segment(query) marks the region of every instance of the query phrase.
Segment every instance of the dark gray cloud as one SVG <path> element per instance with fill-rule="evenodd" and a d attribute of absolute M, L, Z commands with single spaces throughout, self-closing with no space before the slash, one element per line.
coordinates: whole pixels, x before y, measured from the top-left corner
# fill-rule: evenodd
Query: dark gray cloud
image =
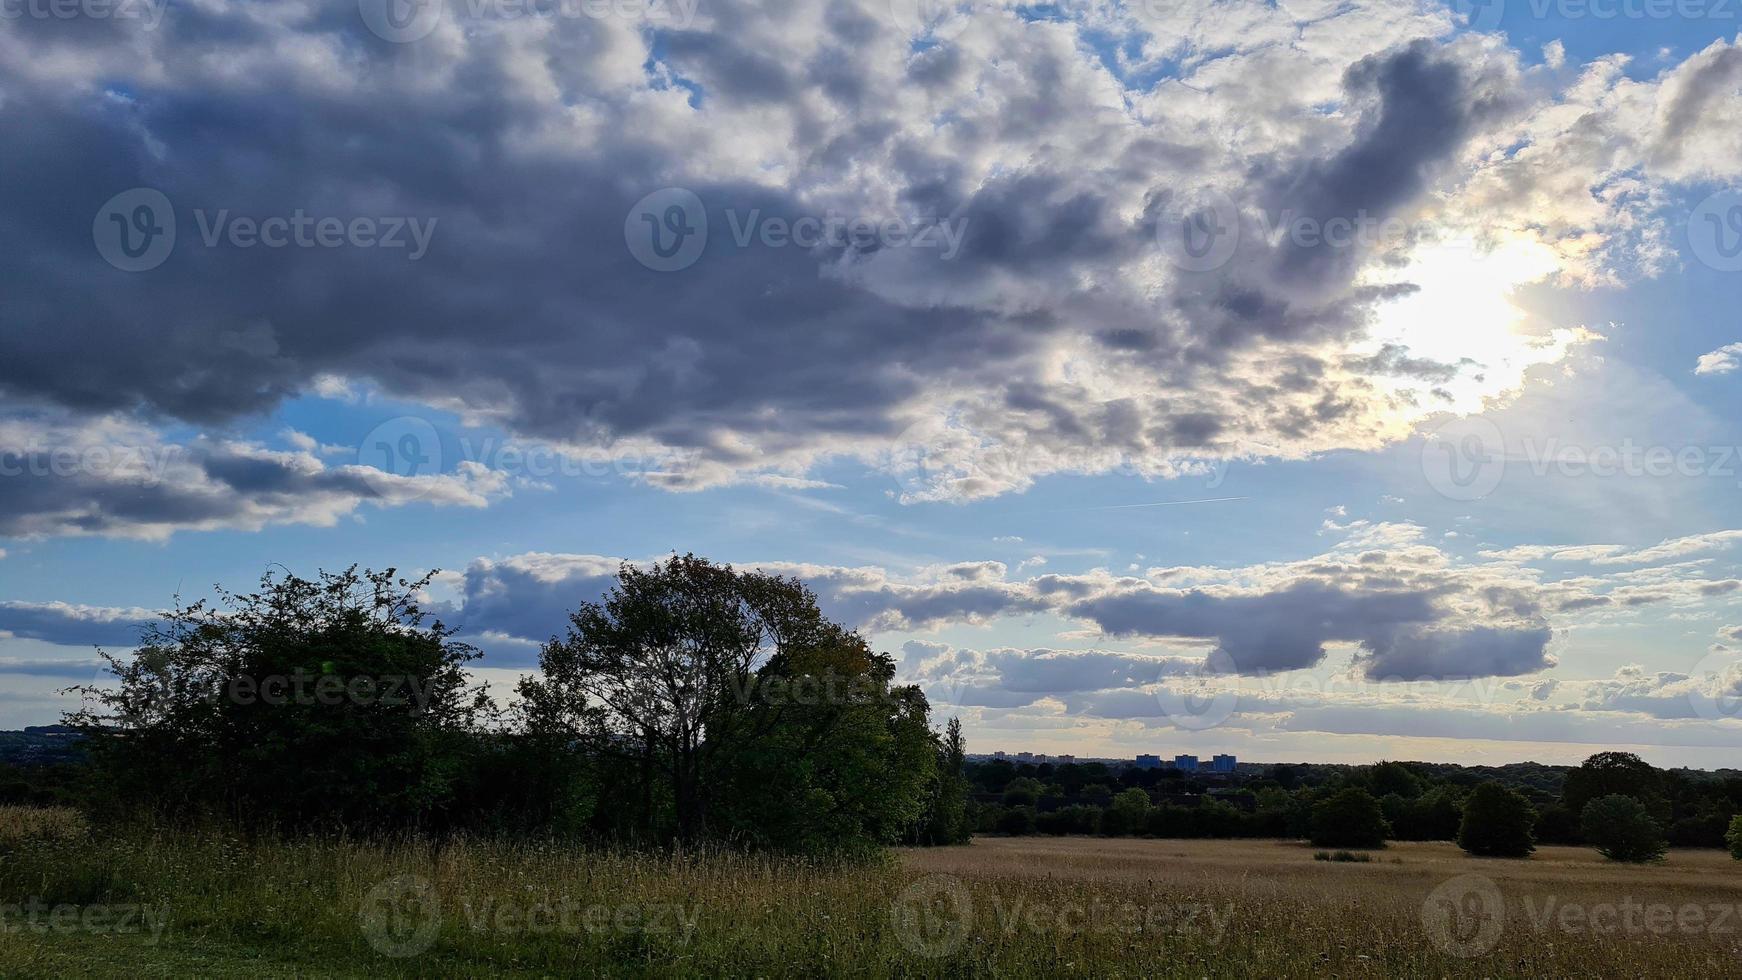
<path fill-rule="evenodd" d="M 1156 209 L 1173 191 L 1207 185 L 1272 186 L 1265 201 L 1321 217 L 1353 208 L 1404 211 L 1468 139 L 1486 110 L 1476 49 L 1368 38 L 1346 80 L 1349 132 L 1275 140 L 1232 160 L 1223 142 L 1167 123 L 1141 127 L 1099 106 L 1109 77 L 1057 31 L 989 14 L 1000 27 L 992 63 L 945 46 L 916 54 L 881 2 L 833 7 L 808 31 L 754 5 L 729 2 L 679 30 L 593 17 L 447 23 L 418 45 L 383 45 L 350 12 L 315 4 L 273 20 L 227 4 L 178 8 L 148 35 L 74 29 L 6 23 L 0 127 L 21 135 L 0 163 L 0 244 L 17 259 L 0 271 L 7 329 L 0 331 L 0 399 L 220 427 L 267 411 L 326 375 L 366 380 L 401 398 L 463 408 L 523 436 L 687 460 L 650 480 L 680 490 L 843 453 L 873 460 L 922 417 L 964 419 L 977 436 L 951 445 L 1007 447 L 1015 466 L 949 482 L 948 494 L 979 496 L 1023 487 L 1033 474 L 1282 445 L 1301 438 L 1371 440 L 1359 416 L 1383 409 L 1307 350 L 1278 377 L 1244 362 L 1262 341 L 1333 346 L 1358 339 L 1382 290 L 1353 286 L 1356 257 L 1305 297 L 1276 291 L 1274 269 L 1321 261 L 1249 236 L 1237 260 L 1215 275 L 1157 277 Z M 426 255 L 383 247 L 242 247 L 203 240 L 213 222 L 294 216 L 417 220 L 433 228 Z M 133 274 L 108 267 L 92 244 L 92 219 L 109 196 L 137 186 L 163 191 L 176 212 L 177 246 L 160 268 Z M 698 262 L 678 274 L 645 269 L 624 244 L 624 221 L 641 195 L 669 184 L 693 190 L 706 208 L 710 239 Z M 733 240 L 746 222 L 836 215 L 960 229 L 960 252 L 889 246 L 776 247 Z M 1130 391 L 1096 379 L 1061 381 L 1049 365 L 1084 339 L 1124 353 Z M 142 514 L 90 519 L 91 531 L 157 516 L 201 527 L 202 515 L 168 513 L 189 500 L 141 498 Z M 254 459 L 208 473 L 222 484 L 285 480 Z M 1233 118 L 1266 110 L 1230 100 L 1217 109 Z M 1381 370 L 1416 365 L 1400 350 Z"/>

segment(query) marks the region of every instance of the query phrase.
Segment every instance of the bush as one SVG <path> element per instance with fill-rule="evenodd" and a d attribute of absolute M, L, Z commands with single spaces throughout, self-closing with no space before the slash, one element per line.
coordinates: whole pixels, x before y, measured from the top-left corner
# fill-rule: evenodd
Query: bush
<path fill-rule="evenodd" d="M 1725 839 L 1732 857 L 1738 860 L 1742 860 L 1742 813 L 1731 818 Z"/>
<path fill-rule="evenodd" d="M 1010 808 L 1004 811 L 997 821 L 997 832 L 1012 835 L 1028 835 L 1036 832 L 1036 814 L 1034 808 L 1018 806 Z"/>
<path fill-rule="evenodd" d="M 1613 794 L 1592 800 L 1582 811 L 1581 835 L 1604 856 L 1612 860 L 1639 863 L 1660 860 L 1668 848 L 1661 831 L 1644 804 L 1632 797 L 1620 794 Z"/>
<path fill-rule="evenodd" d="M 1460 847 L 1473 855 L 1489 857 L 1526 857 L 1534 850 L 1533 827 L 1536 817 L 1534 810 L 1523 796 L 1497 782 L 1487 782 L 1478 786 L 1468 799 L 1458 831 L 1457 841 Z"/>
<path fill-rule="evenodd" d="M 1320 861 L 1366 863 L 1371 862 L 1371 856 L 1366 854 L 1358 854 L 1345 850 L 1339 850 L 1335 852 L 1317 851 L 1314 855 L 1314 861 Z"/>
<path fill-rule="evenodd" d="M 1351 786 L 1338 792 L 1314 806 L 1311 816 L 1310 841 L 1316 846 L 1355 848 L 1382 848 L 1390 831 L 1377 800 L 1369 792 Z"/>

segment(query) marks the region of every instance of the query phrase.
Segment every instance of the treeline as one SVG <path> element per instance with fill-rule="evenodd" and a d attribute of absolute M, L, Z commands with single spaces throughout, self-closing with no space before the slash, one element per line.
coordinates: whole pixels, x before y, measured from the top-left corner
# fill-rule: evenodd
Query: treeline
<path fill-rule="evenodd" d="M 975 792 L 969 819 L 980 833 L 1227 838 L 1305 838 L 1331 846 L 1366 846 L 1385 840 L 1460 840 L 1475 798 L 1478 821 L 1507 820 L 1506 840 L 1520 840 L 1516 825 L 1523 824 L 1529 843 L 1606 845 L 1609 826 L 1626 823 L 1630 837 L 1684 847 L 1725 847 L 1734 844 L 1729 830 L 1742 812 L 1742 778 L 1656 769 L 1630 753 L 1605 752 L 1546 779 L 1541 766 L 1518 767 L 1525 779 L 1492 778 L 1498 770 L 1388 761 L 1365 767 L 1277 765 L 1234 786 L 1207 783 L 1173 769 L 1147 770 L 1101 763 L 1016 765 L 1004 760 L 970 762 L 965 773 Z M 1600 819 L 1587 819 L 1590 806 L 1604 800 Z M 1361 830 L 1340 840 L 1334 828 L 1340 825 Z"/>
<path fill-rule="evenodd" d="M 389 571 L 266 576 L 255 593 L 221 593 L 217 603 L 179 606 L 148 631 L 131 659 L 104 654 L 115 683 L 77 689 L 85 704 L 65 720 L 88 737 L 89 765 L 80 790 L 87 808 L 122 819 L 146 812 L 174 820 L 211 820 L 281 829 L 559 834 L 632 847 L 711 844 L 817 853 L 859 852 L 893 843 L 933 844 L 965 841 L 969 833 L 960 725 L 935 733 L 922 692 L 893 682 L 894 661 L 820 613 L 814 595 L 796 579 L 732 569 L 686 555 L 643 570 L 626 565 L 602 602 L 579 602 L 564 631 L 541 648 L 538 673 L 521 679 L 514 708 L 502 712 L 464 668 L 480 655 L 420 608 L 429 578 L 406 580 Z"/>

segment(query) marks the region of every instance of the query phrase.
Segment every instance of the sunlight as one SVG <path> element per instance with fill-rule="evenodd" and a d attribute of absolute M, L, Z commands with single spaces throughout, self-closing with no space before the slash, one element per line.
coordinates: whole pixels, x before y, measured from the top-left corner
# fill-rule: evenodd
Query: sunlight
<path fill-rule="evenodd" d="M 1451 382 L 1432 386 L 1452 395 L 1453 403 L 1441 406 L 1464 414 L 1482 410 L 1483 400 L 1520 386 L 1527 368 L 1559 360 L 1581 333 L 1560 328 L 1541 334 L 1522 329 L 1528 314 L 1512 301 L 1517 288 L 1544 280 L 1559 267 L 1553 249 L 1533 238 L 1513 237 L 1492 248 L 1469 241 L 1432 242 L 1416 248 L 1403 268 L 1370 273 L 1365 279 L 1368 284 L 1408 282 L 1420 287 L 1417 292 L 1382 305 L 1372 335 L 1374 351 L 1386 343 L 1406 346 L 1410 357 L 1457 365 L 1468 359 Z M 1399 377 L 1393 381 L 1398 390 L 1421 384 L 1418 379 Z"/>

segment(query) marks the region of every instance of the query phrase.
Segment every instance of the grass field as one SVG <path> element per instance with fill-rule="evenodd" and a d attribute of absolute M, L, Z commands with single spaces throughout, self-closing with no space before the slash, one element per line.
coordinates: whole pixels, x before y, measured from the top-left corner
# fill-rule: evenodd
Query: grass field
<path fill-rule="evenodd" d="M 1583 849 L 1544 848 L 1530 861 L 1472 859 L 1448 844 L 1395 844 L 1364 864 L 1314 861 L 1312 848 L 1296 842 L 986 837 L 964 847 L 896 852 L 888 861 L 850 866 L 728 855 L 684 857 L 600 854 L 560 845 L 465 843 L 442 848 L 326 840 L 271 844 L 168 833 L 120 835 L 96 831 L 85 840 L 41 840 L 0 846 L 0 976 L 536 976 L 572 974 L 1187 976 L 1742 976 L 1742 866 L 1720 852 L 1676 851 L 1659 866 L 1618 867 Z"/>

